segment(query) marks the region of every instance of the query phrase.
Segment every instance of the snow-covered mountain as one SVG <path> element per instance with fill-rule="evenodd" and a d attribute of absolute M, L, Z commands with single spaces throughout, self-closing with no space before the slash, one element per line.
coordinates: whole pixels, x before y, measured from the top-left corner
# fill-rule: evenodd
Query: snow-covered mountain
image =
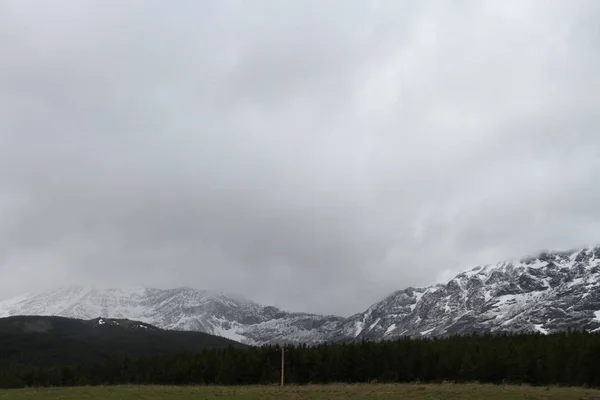
<path fill-rule="evenodd" d="M 402 336 L 425 337 L 488 332 L 532 332 L 549 333 L 570 328 L 592 331 L 600 331 L 600 247 L 566 252 L 546 252 L 520 260 L 476 267 L 458 275 L 446 284 L 422 288 L 410 288 L 398 291 L 368 308 L 365 312 L 354 315 L 338 325 L 332 336 L 340 340 L 372 340 L 397 338 Z"/>
<path fill-rule="evenodd" d="M 289 313 L 273 307 L 260 305 L 244 299 L 187 288 L 165 290 L 146 288 L 120 289 L 98 289 L 76 286 L 50 292 L 28 295 L 0 302 L 0 317 L 15 315 L 52 315 L 86 319 L 99 318 L 125 318 L 144 322 L 166 329 L 203 331 L 249 344 L 282 343 L 316 343 L 326 341 L 343 341 L 392 339 L 403 336 L 428 337 L 476 332 L 536 332 L 547 333 L 572 328 L 600 332 L 600 247 L 564 252 L 545 252 L 537 256 L 515 261 L 477 267 L 458 275 L 444 285 L 399 290 L 362 312 L 347 318 L 300 313 Z"/>
<path fill-rule="evenodd" d="M 248 344 L 313 342 L 322 342 L 342 318 L 304 313 L 288 313 L 273 307 L 259 305 L 247 300 L 201 290 L 182 288 L 165 290 L 148 288 L 100 289 L 81 286 L 72 286 L 58 290 L 35 294 L 26 295 L 0 302 L 0 318 L 15 315 L 44 315 L 59 316 L 82 319 L 105 318 L 123 318 L 144 322 L 164 329 L 200 331 L 224 337 Z"/>

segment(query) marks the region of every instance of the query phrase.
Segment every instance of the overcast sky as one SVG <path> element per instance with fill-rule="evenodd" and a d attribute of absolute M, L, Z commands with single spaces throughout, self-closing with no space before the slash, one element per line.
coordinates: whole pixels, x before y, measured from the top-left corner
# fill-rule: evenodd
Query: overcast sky
<path fill-rule="evenodd" d="M 116 286 L 194 287 L 234 293 L 287 309 L 347 315 L 363 310 L 395 289 L 444 281 L 466 268 L 552 249 L 563 249 L 600 243 L 600 2 L 596 0 L 401 1 L 397 0 L 198 1 L 104 0 L 3 0 L 0 7 L 0 298 L 70 283 Z"/>

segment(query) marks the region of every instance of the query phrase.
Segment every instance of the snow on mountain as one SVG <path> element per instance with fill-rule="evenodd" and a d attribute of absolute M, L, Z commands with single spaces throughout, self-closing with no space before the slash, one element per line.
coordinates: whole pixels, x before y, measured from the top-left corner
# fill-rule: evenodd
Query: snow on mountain
<path fill-rule="evenodd" d="M 392 339 L 404 336 L 425 337 L 488 332 L 539 332 L 545 334 L 568 329 L 579 329 L 591 331 L 600 331 L 600 247 L 566 252 L 546 252 L 520 260 L 476 267 L 458 275 L 446 284 L 423 288 L 409 288 L 394 293 L 365 311 L 349 318 L 338 326 L 333 334 L 335 339 L 344 341 Z"/>
<path fill-rule="evenodd" d="M 0 302 L 0 317 L 15 315 L 49 315 L 83 319 L 105 318 L 134 320 L 144 322 L 165 329 L 201 331 L 249 344 L 303 342 L 312 343 L 323 341 L 333 325 L 342 318 L 300 313 L 288 313 L 273 307 L 264 306 L 245 300 L 201 290 L 182 288 L 165 290 L 148 288 L 98 289 L 81 286 L 72 286 L 52 291 L 25 296 Z"/>
<path fill-rule="evenodd" d="M 117 326 L 124 327 L 128 329 L 158 330 L 158 328 L 150 324 L 145 323 L 136 321 L 131 321 L 128 319 L 114 319 L 98 317 L 98 318 L 91 320 L 94 324 L 100 325 L 113 326 Z"/>
<path fill-rule="evenodd" d="M 306 343 L 311 344 L 327 341 L 385 340 L 404 336 L 429 337 L 478 332 L 537 332 L 545 334 L 570 328 L 600 332 L 600 247 L 566 252 L 544 252 L 535 257 L 476 267 L 460 274 L 445 284 L 422 288 L 408 288 L 397 291 L 362 312 L 347 318 L 300 313 L 289 313 L 274 307 L 260 305 L 247 300 L 190 288 L 180 288 L 166 290 L 147 288 L 111 289 L 103 290 L 78 286 L 37 294 L 26 295 L 0 302 L 0 317 L 15 315 L 53 315 L 85 319 L 112 318 L 136 320 L 167 329 L 202 331 L 249 344 L 282 343 Z"/>

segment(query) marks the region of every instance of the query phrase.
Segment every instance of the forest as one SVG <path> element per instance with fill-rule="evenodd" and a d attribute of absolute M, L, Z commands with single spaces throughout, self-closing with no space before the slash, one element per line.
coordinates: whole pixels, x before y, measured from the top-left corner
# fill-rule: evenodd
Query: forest
<path fill-rule="evenodd" d="M 128 320 L 104 319 L 99 323 L 100 319 L 86 320 L 49 316 L 15 316 L 0 319 L 0 362 L 14 364 L 24 364 L 30 366 L 41 366 L 72 365 L 95 362 L 103 362 L 114 354 L 135 358 L 153 355 L 160 355 L 188 353 L 195 353 L 205 349 L 227 348 L 231 346 L 237 348 L 247 348 L 248 346 L 228 339 L 200 332 L 163 330 L 150 325 Z"/>
<path fill-rule="evenodd" d="M 600 387 L 600 334 L 570 331 L 551 335 L 531 334 L 474 335 L 432 339 L 414 339 L 406 338 L 394 341 L 335 344 L 285 346 L 285 384 L 305 384 L 391 382 L 412 382 L 433 383 L 446 381 L 461 382 L 501 383 Z M 230 347 L 137 357 L 110 353 L 104 358 L 74 364 L 55 359 L 52 366 L 20 362 L 5 358 L 0 363 L 0 387 L 9 388 L 40 386 L 108 385 L 119 384 L 212 385 L 278 384 L 280 377 L 281 348 L 277 346 L 238 348 Z"/>

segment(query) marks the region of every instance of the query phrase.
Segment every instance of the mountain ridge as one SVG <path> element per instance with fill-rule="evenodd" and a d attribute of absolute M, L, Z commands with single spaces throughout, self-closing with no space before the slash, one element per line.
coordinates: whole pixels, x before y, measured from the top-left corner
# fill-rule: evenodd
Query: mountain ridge
<path fill-rule="evenodd" d="M 61 289 L 15 298 L 0 302 L 0 317 L 15 315 L 50 315 L 81 319 L 89 319 L 98 317 L 111 318 L 125 318 L 145 322 L 164 329 L 198 331 L 216 335 L 250 345 L 272 342 L 306 342 L 311 343 L 323 341 L 328 330 L 327 326 L 343 318 L 334 316 L 324 316 L 307 313 L 289 313 L 272 306 L 263 306 L 248 300 L 235 299 L 218 293 L 188 288 L 162 289 L 148 288 L 97 289 L 79 285 L 73 285 Z"/>
<path fill-rule="evenodd" d="M 409 288 L 395 292 L 363 312 L 349 318 L 341 328 L 343 336 L 348 336 L 353 328 L 349 323 L 354 322 L 355 326 L 369 326 L 368 331 L 360 330 L 354 339 L 391 339 L 402 336 L 439 336 L 455 334 L 494 332 L 533 332 L 548 333 L 570 328 L 600 331 L 600 247 L 587 247 L 579 250 L 559 251 L 543 251 L 534 256 L 491 264 L 480 265 L 460 273 L 446 283 L 418 289 Z M 390 308 L 403 306 L 402 313 L 389 322 L 383 335 L 379 331 L 370 332 L 382 322 L 372 318 L 388 318 Z"/>
<path fill-rule="evenodd" d="M 261 305 L 238 296 L 234 298 L 225 294 L 189 288 L 159 289 L 150 288 L 110 289 L 101 290 L 89 287 L 73 286 L 54 291 L 22 296 L 0 302 L 0 317 L 25 313 L 35 315 L 57 315 L 85 319 L 98 317 L 125 318 L 142 321 L 166 329 L 199 331 L 221 336 L 247 344 L 348 342 L 360 340 L 392 339 L 404 336 L 430 337 L 479 332 L 530 332 L 549 333 L 571 328 L 592 331 L 600 331 L 600 247 L 591 246 L 567 251 L 543 251 L 533 256 L 477 266 L 456 275 L 446 283 L 423 287 L 410 287 L 396 291 L 361 312 L 348 317 L 284 311 L 276 307 Z"/>

